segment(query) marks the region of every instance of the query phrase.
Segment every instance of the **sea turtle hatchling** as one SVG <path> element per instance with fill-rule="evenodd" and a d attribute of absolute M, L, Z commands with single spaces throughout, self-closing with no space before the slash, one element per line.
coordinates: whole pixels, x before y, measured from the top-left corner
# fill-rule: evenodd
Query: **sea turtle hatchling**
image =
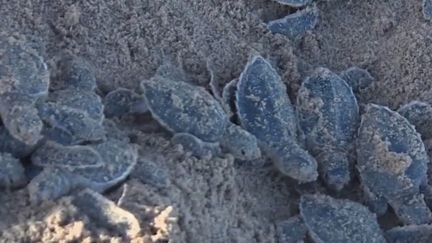
<path fill-rule="evenodd" d="M 28 186 L 29 193 L 31 201 L 38 202 L 45 200 L 52 200 L 68 194 L 72 190 L 76 188 L 89 188 L 98 192 L 102 192 L 116 185 L 125 179 L 130 173 L 136 164 L 138 155 L 137 148 L 133 145 L 127 142 L 108 137 L 106 141 L 98 144 L 68 146 L 64 146 L 54 142 L 48 141 L 33 153 L 31 159 L 33 164 L 44 168 L 44 170 L 32 180 Z"/>
<path fill-rule="evenodd" d="M 324 181 L 329 187 L 340 191 L 344 186 L 348 184 L 351 178 L 351 164 L 349 155 L 354 145 L 355 137 L 360 119 L 359 110 L 356 98 L 352 90 L 348 84 L 336 74 L 325 68 L 317 68 L 313 74 L 304 80 L 298 92 L 296 105 L 299 124 L 306 138 L 306 146 L 308 150 L 317 159 L 321 175 Z"/>
<path fill-rule="evenodd" d="M 384 106 L 369 104 L 366 108 L 366 112 L 362 115 L 357 142 L 357 168 L 359 172 L 362 184 L 368 194 L 380 199 L 385 199 L 389 205 L 393 208 L 400 221 L 405 224 L 422 224 L 431 222 L 432 218 L 432 213 L 426 204 L 422 194 L 420 194 L 420 186 L 427 184 L 427 165 L 429 161 L 424 145 L 420 136 L 406 118 Z"/>
<path fill-rule="evenodd" d="M 277 168 L 284 174 L 301 182 L 306 182 L 315 181 L 318 175 L 317 170 L 317 162 L 312 156 L 297 143 L 297 121 L 295 112 L 287 94 L 286 88 L 277 72 L 265 59 L 260 56 L 254 56 L 248 63 L 241 75 L 237 86 L 236 99 L 236 104 L 238 116 L 242 127 L 254 135 L 258 140 L 263 151 L 272 158 Z"/>
<path fill-rule="evenodd" d="M 310 31 L 315 28 L 318 22 L 319 18 L 319 12 L 317 7 L 314 5 L 305 8 L 294 13 L 290 14 L 283 18 L 270 21 L 267 25 L 267 27 L 272 33 L 276 33 L 281 34 L 286 36 L 292 40 L 297 40 L 303 37 L 306 33 L 306 32 Z"/>
<path fill-rule="evenodd" d="M 143 81 L 141 85 L 145 102 L 153 118 L 158 121 L 161 125 L 174 134 L 174 141 L 182 144 L 189 149 L 193 149 L 193 153 L 201 158 L 211 153 L 217 152 L 219 145 L 225 150 L 231 153 L 235 158 L 243 160 L 251 160 L 259 158 L 261 154 L 256 138 L 251 134 L 240 127 L 230 122 L 227 115 L 218 101 L 209 93 L 203 88 L 190 84 L 185 81 L 173 80 L 171 76 L 163 76 L 159 74 L 148 80 Z"/>
<path fill-rule="evenodd" d="M 40 135 L 42 128 L 42 122 L 38 116 L 37 111 L 34 106 L 39 100 L 47 96 L 49 84 L 49 72 L 43 59 L 38 52 L 23 40 L 13 37 L 9 37 L 0 39 L 0 113 L 3 123 L 9 131 L 12 136 L 24 143 L 31 145 L 35 144 L 43 137 Z"/>
<path fill-rule="evenodd" d="M 306 194 L 301 197 L 300 202 L 300 214 L 308 230 L 310 235 L 314 242 L 327 243 L 344 243 L 348 242 L 365 243 L 384 243 L 386 242 L 377 220 L 376 215 L 369 211 L 368 208 L 359 203 L 348 200 L 340 199 L 335 199 L 327 195 L 315 194 Z"/>

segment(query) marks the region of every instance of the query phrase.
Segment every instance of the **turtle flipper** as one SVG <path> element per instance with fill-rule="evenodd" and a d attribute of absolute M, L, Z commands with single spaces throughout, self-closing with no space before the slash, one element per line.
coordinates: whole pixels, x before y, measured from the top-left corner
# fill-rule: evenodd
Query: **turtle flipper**
<path fill-rule="evenodd" d="M 213 156 L 218 155 L 221 153 L 219 144 L 217 143 L 211 143 L 205 142 L 194 136 L 190 134 L 186 133 L 177 133 L 172 137 L 171 141 L 175 144 L 181 144 L 186 150 L 187 151 L 192 152 L 192 155 L 197 157 L 200 158 L 209 158 Z"/>

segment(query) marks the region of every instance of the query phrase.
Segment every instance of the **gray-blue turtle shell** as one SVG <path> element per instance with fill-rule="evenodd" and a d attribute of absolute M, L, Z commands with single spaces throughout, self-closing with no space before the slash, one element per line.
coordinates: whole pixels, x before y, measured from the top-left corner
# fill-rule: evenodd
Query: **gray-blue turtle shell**
<path fill-rule="evenodd" d="M 259 56 L 255 56 L 248 64 L 246 68 L 243 72 L 237 85 L 236 101 L 237 111 L 242 127 L 253 134 L 260 141 L 266 144 L 283 144 L 286 139 L 295 139 L 297 128 L 296 116 L 292 105 L 288 97 L 286 88 L 276 70 L 263 58 Z"/>
<path fill-rule="evenodd" d="M 305 223 L 314 242 L 333 243 L 344 243 L 348 242 L 365 243 L 382 243 L 386 242 L 377 220 L 376 216 L 372 213 L 364 206 L 359 203 L 348 200 L 336 199 L 326 195 L 314 194 L 316 195 L 302 195 L 300 202 L 300 213 Z"/>
<path fill-rule="evenodd" d="M 420 186 L 426 179 L 427 165 L 429 161 L 424 145 L 420 136 L 412 125 L 403 117 L 399 113 L 395 112 L 384 106 L 370 104 L 362 116 L 357 143 L 357 165 L 363 184 L 370 188 L 371 192 L 375 194 L 384 196 L 388 199 L 395 197 L 401 197 L 404 192 L 410 194 L 418 192 Z"/>
<path fill-rule="evenodd" d="M 73 146 L 65 146 L 52 141 L 48 141 L 44 144 L 33 153 L 31 157 L 32 163 L 37 166 L 44 167 L 52 167 L 63 168 L 68 170 L 72 172 L 79 168 L 84 169 L 92 167 L 101 167 L 103 162 L 101 156 L 92 148 L 88 146 L 77 145 Z"/>
<path fill-rule="evenodd" d="M 350 146 L 354 141 L 360 119 L 359 114 L 359 109 L 356 98 L 348 84 L 336 74 L 325 68 L 318 68 L 314 73 L 303 82 L 298 92 L 297 101 L 297 111 L 299 124 L 306 138 L 307 146 L 311 151 L 316 154 L 323 150 L 331 150 L 338 149 L 344 151 L 348 150 Z"/>
<path fill-rule="evenodd" d="M 273 33 L 276 33 L 284 35 L 293 40 L 299 39 L 305 35 L 309 31 L 315 28 L 318 22 L 319 16 L 319 12 L 317 6 L 312 6 L 296 12 L 292 14 L 290 14 L 283 18 L 271 21 L 267 24 L 267 28 Z"/>
<path fill-rule="evenodd" d="M 203 88 L 180 81 L 176 81 L 164 78 L 160 76 L 155 76 L 150 80 L 141 82 L 141 85 L 146 103 L 153 117 L 168 130 L 174 133 L 188 133 L 206 142 L 216 142 L 220 140 L 223 135 L 227 125 L 228 119 L 223 109 L 216 99 L 215 99 L 206 91 Z"/>
<path fill-rule="evenodd" d="M 86 186 L 98 191 L 103 191 L 125 179 L 136 165 L 138 157 L 138 150 L 134 145 L 115 139 L 109 138 L 102 143 L 91 145 L 89 146 L 92 148 L 100 155 L 103 162 L 101 167 L 92 167 L 81 169 L 79 168 L 74 172 L 84 178 L 83 184 L 89 184 Z M 86 179 L 88 183 L 85 182 Z"/>
<path fill-rule="evenodd" d="M 128 176 L 136 164 L 138 156 L 138 152 L 136 147 L 124 141 L 110 138 L 100 144 L 86 145 L 65 146 L 49 141 L 39 149 L 32 155 L 32 162 L 36 165 L 49 168 L 57 168 L 71 174 L 70 179 L 74 180 L 74 183 L 79 186 L 86 187 L 99 191 L 103 191 L 123 180 Z"/>

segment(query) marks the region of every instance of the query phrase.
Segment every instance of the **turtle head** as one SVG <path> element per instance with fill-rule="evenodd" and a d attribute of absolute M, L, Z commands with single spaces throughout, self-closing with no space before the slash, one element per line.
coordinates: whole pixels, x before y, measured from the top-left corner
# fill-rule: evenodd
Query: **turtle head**
<path fill-rule="evenodd" d="M 334 190 L 339 191 L 345 187 L 349 183 L 351 178 L 350 171 L 350 164 L 348 159 L 346 153 L 340 152 L 329 152 L 324 154 L 320 156 L 319 155 L 320 173 L 325 184 L 330 188 Z"/>
<path fill-rule="evenodd" d="M 221 142 L 221 146 L 228 152 L 232 154 L 236 159 L 243 160 L 253 160 L 257 159 L 261 157 L 261 151 L 259 147 L 258 142 L 255 136 L 238 126 L 234 124 L 229 123 L 224 134 Z"/>
<path fill-rule="evenodd" d="M 316 160 L 305 150 L 295 143 L 290 143 L 285 146 L 281 147 L 274 147 L 266 149 L 268 153 L 275 163 L 280 172 L 302 183 L 311 182 L 316 180 L 318 176 L 317 168 L 318 166 Z"/>

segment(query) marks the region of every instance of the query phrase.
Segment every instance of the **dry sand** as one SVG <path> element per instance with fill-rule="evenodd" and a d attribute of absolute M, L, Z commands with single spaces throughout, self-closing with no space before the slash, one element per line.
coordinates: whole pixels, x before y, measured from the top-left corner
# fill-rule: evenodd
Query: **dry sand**
<path fill-rule="evenodd" d="M 164 60 L 169 60 L 182 67 L 197 84 L 207 87 L 212 76 L 218 84 L 222 85 L 239 76 L 250 54 L 259 53 L 271 61 L 285 81 L 293 99 L 303 77 L 315 66 L 326 66 L 337 73 L 353 65 L 368 69 L 378 81 L 360 97 L 363 102 L 374 102 L 396 108 L 414 98 L 432 102 L 431 86 L 432 26 L 422 16 L 421 1 L 393 0 L 389 1 L 367 0 L 318 0 L 317 5 L 321 13 L 320 21 L 316 29 L 296 44 L 282 36 L 269 33 L 266 29 L 264 23 L 295 11 L 270 0 L 60 0 L 20 0 L 16 1 L 0 0 L 0 31 L 8 31 L 37 36 L 45 45 L 44 56 L 54 74 L 56 60 L 63 52 L 71 52 L 84 58 L 94 65 L 97 75 L 99 88 L 102 94 L 119 87 L 137 88 L 140 81 L 150 77 Z M 263 166 L 236 162 L 229 156 L 223 159 L 197 160 L 179 147 L 169 143 L 169 135 L 160 130 L 147 126 L 148 117 L 117 121 L 140 146 L 140 156 L 153 160 L 168 170 L 171 180 L 170 186 L 163 190 L 140 182 L 137 172 L 123 184 L 105 195 L 139 218 L 142 229 L 139 234 L 130 237 L 139 242 L 277 242 L 274 223 L 296 213 L 298 196 L 293 182 L 279 175 L 267 160 Z M 66 241 L 126 241 L 111 231 L 94 223 L 64 201 L 30 206 L 26 189 L 0 193 L 0 229 L 3 233 L 0 240 L 20 242 L 37 241 L 51 242 Z"/>

